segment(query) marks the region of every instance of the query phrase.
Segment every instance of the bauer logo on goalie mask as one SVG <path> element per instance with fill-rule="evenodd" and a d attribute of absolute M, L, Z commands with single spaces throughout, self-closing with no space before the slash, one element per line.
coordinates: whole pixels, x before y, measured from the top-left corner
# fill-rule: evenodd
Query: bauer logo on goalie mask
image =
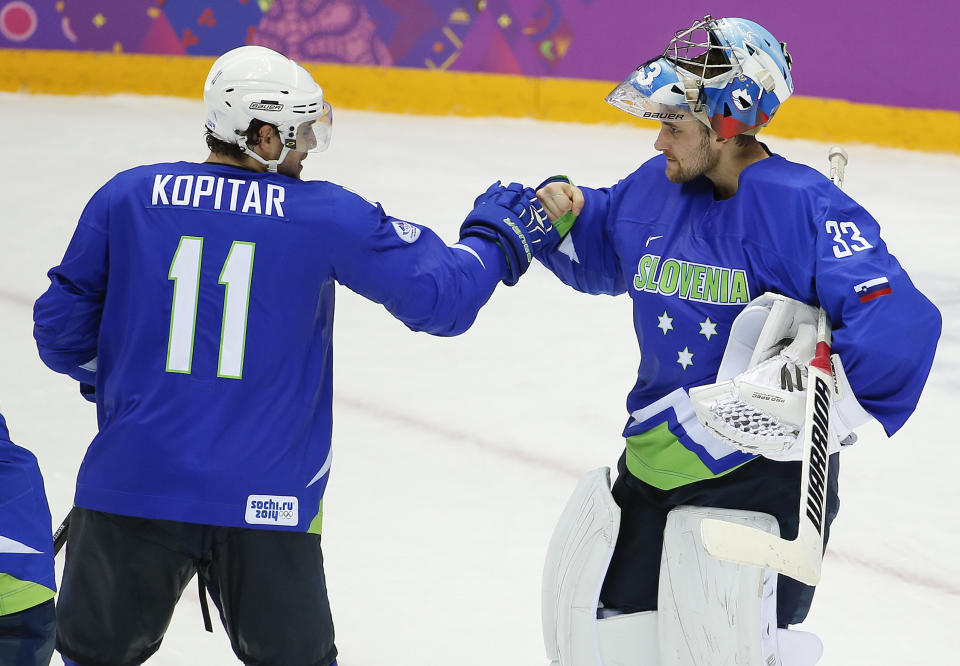
<path fill-rule="evenodd" d="M 640 118 L 647 119 L 664 121 L 669 120 L 682 121 L 688 119 L 686 114 L 682 113 L 652 112 L 648 111 L 641 114 Z"/>

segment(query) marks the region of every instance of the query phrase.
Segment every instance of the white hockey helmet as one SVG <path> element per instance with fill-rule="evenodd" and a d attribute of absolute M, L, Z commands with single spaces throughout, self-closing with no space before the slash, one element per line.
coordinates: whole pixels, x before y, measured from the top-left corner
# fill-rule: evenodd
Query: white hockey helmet
<path fill-rule="evenodd" d="M 662 121 L 698 120 L 726 139 L 742 134 L 754 134 L 767 124 L 794 89 L 791 73 L 792 60 L 785 43 L 777 41 L 766 29 L 754 22 L 740 18 L 715 19 L 708 15 L 688 29 L 677 32 L 662 55 L 641 65 L 605 98 L 608 103 L 641 118 Z"/>
<path fill-rule="evenodd" d="M 217 138 L 225 142 L 238 145 L 243 152 L 274 171 L 290 151 L 319 152 L 328 148 L 332 127 L 332 108 L 324 99 L 322 89 L 301 65 L 270 49 L 258 46 L 243 46 L 227 52 L 215 61 L 204 83 L 204 101 L 207 109 L 206 128 Z M 247 147 L 246 132 L 253 118 L 275 126 L 284 145 L 278 160 L 265 160 Z"/>

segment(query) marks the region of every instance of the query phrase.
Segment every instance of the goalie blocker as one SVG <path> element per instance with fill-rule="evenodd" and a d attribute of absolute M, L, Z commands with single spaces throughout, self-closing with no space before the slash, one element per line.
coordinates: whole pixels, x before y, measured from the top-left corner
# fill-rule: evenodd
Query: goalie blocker
<path fill-rule="evenodd" d="M 542 604 L 545 647 L 552 666 L 701 666 L 705 664 L 734 663 L 748 665 L 813 666 L 822 655 L 822 644 L 814 634 L 777 628 L 776 597 L 778 576 L 772 571 L 721 561 L 706 555 L 700 537 L 700 522 L 705 518 L 720 519 L 762 529 L 775 535 L 779 533 L 775 517 L 757 512 L 689 506 L 676 507 L 667 516 L 660 567 L 658 610 L 623 614 L 600 607 L 600 592 L 618 534 L 621 513 L 610 492 L 609 468 L 600 468 L 584 475 L 560 518 L 551 541 L 544 571 Z"/>

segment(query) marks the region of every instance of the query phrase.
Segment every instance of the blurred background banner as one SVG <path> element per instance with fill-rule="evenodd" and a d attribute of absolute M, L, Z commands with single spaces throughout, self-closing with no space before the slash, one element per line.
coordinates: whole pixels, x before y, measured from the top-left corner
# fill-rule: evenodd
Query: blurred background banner
<path fill-rule="evenodd" d="M 468 115 L 527 115 L 544 119 L 623 122 L 597 100 L 638 65 L 662 52 L 673 33 L 707 14 L 751 18 L 767 28 L 794 54 L 796 95 L 818 103 L 786 105 L 783 121 L 771 124 L 775 133 L 821 139 L 862 140 L 936 150 L 960 151 L 960 87 L 949 65 L 953 60 L 952 26 L 960 25 L 960 1 L 917 0 L 898 8 L 871 0 L 718 0 L 689 0 L 684 3 L 601 0 L 0 0 L 0 89 L 33 92 L 97 93 L 132 92 L 197 96 L 195 71 L 204 72 L 212 57 L 243 44 L 265 45 L 303 63 L 376 68 L 339 74 L 320 69 L 321 84 L 343 93 L 332 101 L 354 108 Z M 112 60 L 65 60 L 65 53 L 203 57 L 202 64 L 180 68 L 169 61 L 137 60 L 140 71 L 147 65 L 154 82 L 109 82 L 111 69 L 124 67 Z M 493 78 L 415 77 L 416 71 L 509 76 L 522 82 Z M 937 139 L 924 139 L 918 126 L 938 126 Z M 33 53 L 60 52 L 60 60 L 30 58 Z M 824 123 L 842 128 L 825 135 Z M 182 88 L 173 83 L 178 71 L 183 78 Z M 903 111 L 950 112 L 912 115 Z M 586 82 L 570 89 L 562 82 Z M 872 107 L 897 108 L 894 114 Z M 860 104 L 823 105 L 822 101 Z M 346 89 L 352 80 L 356 97 Z"/>
<path fill-rule="evenodd" d="M 617 0 L 194 0 L 0 0 L 0 46 L 7 48 L 58 49 L 181 55 L 216 55 L 244 43 L 272 47 L 296 60 L 620 81 L 637 65 L 662 51 L 672 33 L 711 11 L 715 16 L 741 16 L 758 22 L 787 44 L 795 57 L 798 94 L 903 107 L 960 111 L 960 86 L 946 86 L 939 67 L 952 61 L 950 27 L 960 24 L 960 3 L 943 0 L 916 0 L 896 10 L 872 0 L 811 0 L 792 2 L 742 0 L 735 2 L 628 2 Z"/>

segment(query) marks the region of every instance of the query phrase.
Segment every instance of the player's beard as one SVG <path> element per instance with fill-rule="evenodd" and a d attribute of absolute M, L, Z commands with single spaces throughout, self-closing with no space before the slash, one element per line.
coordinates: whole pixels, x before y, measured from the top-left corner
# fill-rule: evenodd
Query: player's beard
<path fill-rule="evenodd" d="M 679 160 L 667 167 L 666 176 L 672 183 L 685 183 L 691 181 L 715 168 L 719 162 L 719 153 L 710 152 L 711 138 L 710 132 L 701 132 L 700 140 L 695 151 L 693 151 L 687 161 L 682 164 Z"/>

